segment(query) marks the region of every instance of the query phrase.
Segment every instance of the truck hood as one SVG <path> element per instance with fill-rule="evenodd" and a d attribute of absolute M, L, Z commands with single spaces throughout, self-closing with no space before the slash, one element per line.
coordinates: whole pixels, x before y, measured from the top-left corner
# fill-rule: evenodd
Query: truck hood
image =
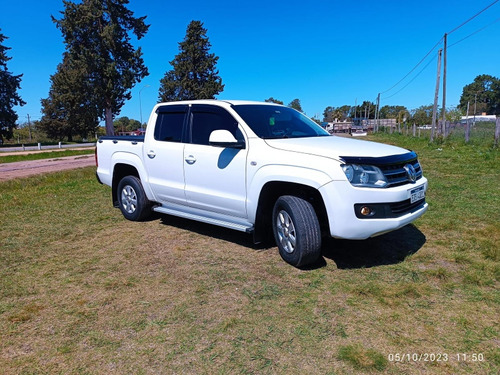
<path fill-rule="evenodd" d="M 342 156 L 359 157 L 380 157 L 404 154 L 409 152 L 408 150 L 398 147 L 390 145 L 374 142 L 354 139 L 336 136 L 324 136 L 322 137 L 294 138 L 274 139 L 269 139 L 265 140 L 268 145 L 274 148 L 288 151 L 297 152 L 338 159 Z"/>

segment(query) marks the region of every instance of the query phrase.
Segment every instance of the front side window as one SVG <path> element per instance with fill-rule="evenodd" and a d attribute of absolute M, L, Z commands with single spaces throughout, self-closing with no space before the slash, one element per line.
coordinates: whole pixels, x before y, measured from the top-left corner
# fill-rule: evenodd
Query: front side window
<path fill-rule="evenodd" d="M 281 106 L 267 105 L 252 105 L 235 105 L 233 108 L 259 137 L 265 139 L 291 138 L 308 137 L 329 136 L 330 134 L 313 121 L 301 113 L 291 108 Z"/>
<path fill-rule="evenodd" d="M 232 133 L 235 138 L 240 142 L 244 142 L 244 138 L 242 133 L 238 128 L 238 122 L 228 113 L 222 110 L 218 111 L 212 111 L 196 110 L 196 109 L 192 111 L 192 116 L 191 139 L 193 144 L 205 145 L 209 145 L 209 138 L 211 133 L 215 130 L 227 130 Z"/>

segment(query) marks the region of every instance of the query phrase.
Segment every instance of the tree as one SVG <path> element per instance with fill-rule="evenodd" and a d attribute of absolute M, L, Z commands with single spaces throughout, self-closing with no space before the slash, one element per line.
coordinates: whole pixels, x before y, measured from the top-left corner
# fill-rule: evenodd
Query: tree
<path fill-rule="evenodd" d="M 319 125 L 321 125 L 321 120 L 315 117 L 312 117 L 311 120 L 312 120 L 318 124 Z"/>
<path fill-rule="evenodd" d="M 455 123 L 459 122 L 464 114 L 458 107 L 451 107 L 446 110 L 446 120 L 451 122 Z M 442 119 L 442 108 L 441 110 L 441 114 L 440 115 Z"/>
<path fill-rule="evenodd" d="M 28 121 L 18 122 L 15 129 L 13 130 L 13 134 L 12 138 L 17 139 L 17 143 L 32 143 L 33 141 L 37 141 L 43 136 L 38 130 L 39 121 L 32 121 Z"/>
<path fill-rule="evenodd" d="M 275 99 L 272 97 L 269 98 L 264 101 L 266 102 L 273 103 L 283 105 L 284 103 L 284 102 L 277 99 Z"/>
<path fill-rule="evenodd" d="M 13 129 L 16 127 L 16 123 L 18 116 L 13 109 L 14 106 L 21 106 L 26 104 L 21 98 L 17 91 L 19 89 L 22 75 L 13 75 L 7 68 L 7 63 L 11 58 L 7 56 L 6 51 L 12 49 L 3 45 L 4 40 L 9 39 L 2 34 L 0 28 L 0 141 L 4 138 L 10 139 L 13 133 Z"/>
<path fill-rule="evenodd" d="M 339 118 L 340 121 L 343 121 L 348 119 L 352 117 L 351 111 L 354 108 L 349 105 L 344 105 L 342 106 L 337 108 L 341 115 Z"/>
<path fill-rule="evenodd" d="M 71 54 L 65 53 L 63 58 L 63 62 L 58 65 L 56 73 L 50 77 L 51 85 L 48 98 L 41 100 L 43 116 L 39 126 L 41 130 L 45 131 L 48 137 L 61 140 L 65 137 L 71 142 L 74 135 L 78 134 L 84 138 L 89 133 L 94 133 L 98 126 L 99 112 L 98 107 L 95 103 L 95 91 L 91 80 L 87 79 L 90 74 L 86 71 L 87 66 L 80 61 L 71 60 Z"/>
<path fill-rule="evenodd" d="M 432 121 L 433 105 L 428 105 L 426 106 L 421 106 L 415 109 L 414 109 L 410 112 L 411 118 L 411 122 L 415 123 L 417 125 L 427 125 L 431 124 Z"/>
<path fill-rule="evenodd" d="M 113 122 L 114 128 L 115 128 L 115 132 L 118 131 L 133 131 L 141 128 L 141 124 L 140 121 L 133 119 L 127 118 L 129 117 L 124 116 L 119 118 Z"/>
<path fill-rule="evenodd" d="M 329 106 L 327 107 L 326 107 L 323 113 L 323 117 L 326 122 L 342 121 L 343 114 L 341 110 L 338 108 L 336 108 Z"/>
<path fill-rule="evenodd" d="M 396 119 L 401 111 L 404 111 L 409 112 L 407 108 L 405 106 L 397 105 L 386 105 L 382 107 L 381 106 L 379 113 L 379 118 L 384 119 Z"/>
<path fill-rule="evenodd" d="M 113 116 L 119 113 L 126 100 L 131 98 L 130 89 L 148 75 L 148 71 L 144 64 L 141 48 L 134 49 L 130 41 L 130 33 L 134 34 L 138 40 L 144 36 L 150 26 L 144 23 L 145 17 L 134 18 L 133 13 L 126 6 L 129 0 L 84 0 L 80 3 L 63 0 L 65 8 L 62 13 L 62 18 L 58 20 L 52 17 L 53 21 L 62 32 L 69 60 L 77 62 L 86 68 L 82 69 L 86 74 L 82 79 L 86 79 L 92 88 L 93 105 L 97 108 L 100 118 L 105 120 L 107 135 L 114 135 L 113 124 Z"/>
<path fill-rule="evenodd" d="M 328 122 L 332 122 L 334 118 L 333 115 L 334 107 L 330 106 L 327 106 L 323 112 L 323 121 Z"/>
<path fill-rule="evenodd" d="M 338 121 L 343 121 L 351 117 L 350 114 L 351 108 L 355 108 L 348 105 L 344 105 L 339 107 L 334 107 L 330 106 L 326 107 L 323 113 L 323 115 L 324 121 L 328 122 L 332 122 L 336 119 Z"/>
<path fill-rule="evenodd" d="M 351 107 L 351 117 L 360 118 L 373 119 L 375 118 L 375 114 L 376 106 L 374 103 L 368 101 L 364 101 L 362 104 L 354 107 Z"/>
<path fill-rule="evenodd" d="M 473 115 L 485 112 L 488 114 L 500 115 L 500 80 L 496 77 L 489 75 L 478 75 L 471 84 L 465 86 L 461 95 L 459 107 L 464 113 L 467 111 L 467 104 L 469 101 L 469 114 Z M 474 114 L 474 104 L 476 108 L 476 112 Z"/>
<path fill-rule="evenodd" d="M 215 99 L 216 95 L 223 91 L 224 86 L 217 70 L 216 65 L 219 58 L 212 53 L 209 53 L 211 45 L 207 36 L 207 31 L 203 26 L 203 22 L 192 20 L 187 28 L 186 35 L 183 41 L 179 43 L 179 52 L 170 63 L 172 70 L 167 71 L 164 77 L 160 80 L 159 101 L 169 101 L 203 99 Z"/>
<path fill-rule="evenodd" d="M 288 105 L 288 107 L 295 109 L 300 112 L 303 112 L 300 101 L 299 99 L 293 99 Z"/>

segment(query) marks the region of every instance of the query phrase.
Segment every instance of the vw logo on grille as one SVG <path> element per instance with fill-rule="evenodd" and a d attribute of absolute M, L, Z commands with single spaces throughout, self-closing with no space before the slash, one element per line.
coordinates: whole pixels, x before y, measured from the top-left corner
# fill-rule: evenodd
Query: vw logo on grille
<path fill-rule="evenodd" d="M 417 174 L 413 165 L 411 164 L 407 164 L 403 167 L 406 172 L 408 178 L 411 182 L 415 182 L 417 178 Z"/>

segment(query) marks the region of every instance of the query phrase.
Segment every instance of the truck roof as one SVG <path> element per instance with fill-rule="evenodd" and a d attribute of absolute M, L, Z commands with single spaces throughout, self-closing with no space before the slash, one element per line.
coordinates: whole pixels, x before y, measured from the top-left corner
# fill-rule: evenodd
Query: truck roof
<path fill-rule="evenodd" d="M 158 103 L 157 106 L 187 104 L 187 105 L 192 104 L 205 104 L 218 106 L 223 107 L 228 107 L 234 105 L 272 105 L 279 106 L 279 104 L 274 103 L 254 101 L 240 100 L 226 100 L 206 99 L 201 100 L 192 100 L 180 101 L 166 102 Z"/>

